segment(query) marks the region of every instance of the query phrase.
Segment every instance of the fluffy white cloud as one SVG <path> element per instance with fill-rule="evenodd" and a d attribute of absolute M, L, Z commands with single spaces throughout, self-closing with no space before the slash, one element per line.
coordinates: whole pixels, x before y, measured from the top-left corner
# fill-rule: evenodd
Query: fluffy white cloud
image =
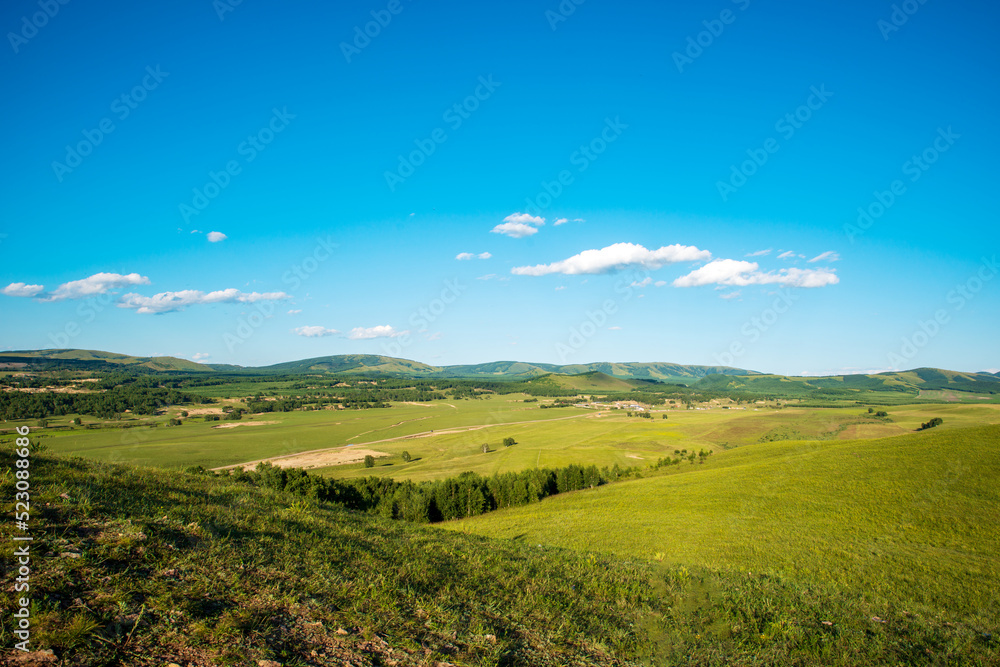
<path fill-rule="evenodd" d="M 641 281 L 642 282 L 637 281 L 633 281 L 630 286 L 636 288 L 641 288 L 646 287 L 654 283 L 653 282 L 652 278 L 648 277 Z"/>
<path fill-rule="evenodd" d="M 538 233 L 537 227 L 544 225 L 545 219 L 538 216 L 534 216 L 524 213 L 515 213 L 504 218 L 504 222 L 495 226 L 491 231 L 491 233 L 503 234 L 513 238 L 521 238 Z"/>
<path fill-rule="evenodd" d="M 10 284 L 1 290 L 4 295 L 18 297 L 33 297 L 44 291 L 44 285 L 31 285 L 21 282 Z"/>
<path fill-rule="evenodd" d="M 200 361 L 209 358 L 211 355 L 207 353 L 197 353 L 191 356 L 192 361 Z"/>
<path fill-rule="evenodd" d="M 81 299 L 105 293 L 113 289 L 134 285 L 145 285 L 150 284 L 149 278 L 136 273 L 124 275 L 113 273 L 99 273 L 83 279 L 62 284 L 54 292 L 41 296 L 42 301 L 55 301 L 67 299 Z"/>
<path fill-rule="evenodd" d="M 206 293 L 198 290 L 186 290 L 174 292 L 164 292 L 148 297 L 133 293 L 125 294 L 117 305 L 122 308 L 136 309 L 139 314 L 157 314 L 182 310 L 189 305 L 223 303 L 252 303 L 260 301 L 273 301 L 290 299 L 291 296 L 283 292 L 257 293 L 244 293 L 234 288 Z"/>
<path fill-rule="evenodd" d="M 656 269 L 670 263 L 689 261 L 708 260 L 712 254 L 692 246 L 673 245 L 650 250 L 641 245 L 629 243 L 618 243 L 601 249 L 593 249 L 584 251 L 567 259 L 546 265 L 514 267 L 511 272 L 516 275 L 540 276 L 556 273 L 568 275 L 607 273 L 631 267 L 637 268 Z"/>
<path fill-rule="evenodd" d="M 717 259 L 673 281 L 674 287 L 691 287 L 707 285 L 747 286 L 752 285 L 778 284 L 789 287 L 815 288 L 839 283 L 839 279 L 834 270 L 828 269 L 801 269 L 795 268 L 783 269 L 776 272 L 761 272 L 756 262 L 727 259 Z"/>
<path fill-rule="evenodd" d="M 477 257 L 483 260 L 490 259 L 492 256 L 492 254 L 488 252 L 482 252 L 484 253 L 480 253 Z"/>
<path fill-rule="evenodd" d="M 665 281 L 661 280 L 655 282 L 655 287 L 659 287 L 658 288 L 666 286 L 668 283 Z"/>
<path fill-rule="evenodd" d="M 361 340 L 379 338 L 394 338 L 409 333 L 409 331 L 396 331 L 392 326 L 386 325 L 381 325 L 369 328 L 357 327 L 352 329 L 348 336 L 349 339 L 356 340 Z"/>
<path fill-rule="evenodd" d="M 771 253 L 773 249 L 769 249 L 761 250 L 746 254 L 745 257 L 756 257 L 765 256 Z"/>
<path fill-rule="evenodd" d="M 474 255 L 471 253 L 463 252 L 456 255 L 455 259 L 460 261 L 464 261 L 473 259 Z"/>
<path fill-rule="evenodd" d="M 544 226 L 545 218 L 524 213 L 515 213 L 504 218 L 504 222 L 515 223 L 529 224 L 537 226 Z"/>
<path fill-rule="evenodd" d="M 807 261 L 814 263 L 823 261 L 832 262 L 839 261 L 840 257 L 838 253 L 834 251 L 827 251 Z"/>
<path fill-rule="evenodd" d="M 340 333 L 338 330 L 330 329 L 320 326 L 302 326 L 293 330 L 297 335 L 305 337 L 322 337 L 336 335 Z"/>
<path fill-rule="evenodd" d="M 228 238 L 226 234 L 217 231 L 213 231 L 208 233 L 207 237 L 210 243 L 215 243 L 220 242 L 225 240 Z"/>
<path fill-rule="evenodd" d="M 568 223 L 570 221 L 566 218 L 560 218 L 556 220 L 552 223 L 556 226 L 557 226 Z"/>
<path fill-rule="evenodd" d="M 733 292 L 721 295 L 720 296 L 721 299 L 729 300 L 737 298 L 741 296 L 741 292 L 738 291 Z"/>
<path fill-rule="evenodd" d="M 538 231 L 537 227 L 517 222 L 507 222 L 495 226 L 490 233 L 504 234 L 512 238 L 522 238 L 536 234 Z"/>

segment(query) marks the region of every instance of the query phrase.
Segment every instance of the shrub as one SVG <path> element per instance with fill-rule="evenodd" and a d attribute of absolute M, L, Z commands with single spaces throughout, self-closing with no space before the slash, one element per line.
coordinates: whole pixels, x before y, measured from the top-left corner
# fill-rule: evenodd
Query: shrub
<path fill-rule="evenodd" d="M 407 463 L 408 463 L 413 459 L 408 451 L 403 451 L 401 455 L 403 461 Z"/>
<path fill-rule="evenodd" d="M 364 464 L 365 468 L 373 468 L 375 464 L 375 458 L 371 455 L 366 455 L 364 458 Z"/>
<path fill-rule="evenodd" d="M 514 438 L 512 437 L 507 437 L 503 439 L 503 444 L 505 447 L 509 447 L 514 445 L 517 444 Z"/>

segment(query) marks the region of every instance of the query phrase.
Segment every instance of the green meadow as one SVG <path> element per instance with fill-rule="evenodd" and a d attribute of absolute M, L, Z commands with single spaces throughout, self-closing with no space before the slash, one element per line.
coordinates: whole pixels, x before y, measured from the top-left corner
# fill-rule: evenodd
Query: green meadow
<path fill-rule="evenodd" d="M 705 464 L 682 465 L 663 476 L 620 482 L 595 489 L 557 495 L 542 502 L 444 525 L 455 531 L 726 572 L 761 573 L 804 585 L 818 585 L 862 599 L 876 615 L 899 609 L 945 617 L 996 630 L 1000 608 L 1000 425 L 945 428 L 883 439 L 773 442 L 715 453 Z"/>

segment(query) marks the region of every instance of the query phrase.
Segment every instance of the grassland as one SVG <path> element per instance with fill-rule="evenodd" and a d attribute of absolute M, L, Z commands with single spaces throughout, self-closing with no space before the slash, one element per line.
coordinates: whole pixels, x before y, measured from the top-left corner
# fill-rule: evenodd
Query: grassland
<path fill-rule="evenodd" d="M 767 574 L 805 586 L 817 585 L 854 594 L 879 617 L 893 610 L 943 616 L 995 634 L 1000 616 L 1000 445 L 1000 425 L 945 429 L 865 441 L 774 442 L 717 453 L 706 464 L 686 466 L 662 477 L 636 480 L 554 497 L 532 505 L 447 524 L 451 530 L 697 567 L 726 572 Z"/>

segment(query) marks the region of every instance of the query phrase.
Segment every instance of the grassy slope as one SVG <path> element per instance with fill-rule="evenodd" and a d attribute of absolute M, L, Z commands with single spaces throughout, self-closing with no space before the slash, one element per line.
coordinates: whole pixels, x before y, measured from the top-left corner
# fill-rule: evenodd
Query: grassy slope
<path fill-rule="evenodd" d="M 668 562 L 727 570 L 773 573 L 797 582 L 818 583 L 853 592 L 877 605 L 903 603 L 995 625 L 1000 613 L 1000 486 L 1000 426 L 945 429 L 872 441 L 786 442 L 762 444 L 715 454 L 708 464 L 658 478 L 644 479 L 555 497 L 537 505 L 499 512 L 448 525 L 456 530 L 644 558 L 659 554 Z"/>
<path fill-rule="evenodd" d="M 33 649 L 50 648 L 69 665 L 243 665 L 270 658 L 291 665 L 417 665 L 443 660 L 464 665 L 618 665 L 618 656 L 636 652 L 640 639 L 634 625 L 638 613 L 653 603 L 647 566 L 468 536 L 396 522 L 387 522 L 224 479 L 34 455 L 32 469 L 32 549 Z M 13 480 L 9 446 L 0 455 L 0 488 L 6 510 L 12 510 Z M 10 613 L 0 617 L 0 631 L 5 651 L 12 645 Z M 15 560 L 9 539 L 0 549 L 4 567 Z"/>

